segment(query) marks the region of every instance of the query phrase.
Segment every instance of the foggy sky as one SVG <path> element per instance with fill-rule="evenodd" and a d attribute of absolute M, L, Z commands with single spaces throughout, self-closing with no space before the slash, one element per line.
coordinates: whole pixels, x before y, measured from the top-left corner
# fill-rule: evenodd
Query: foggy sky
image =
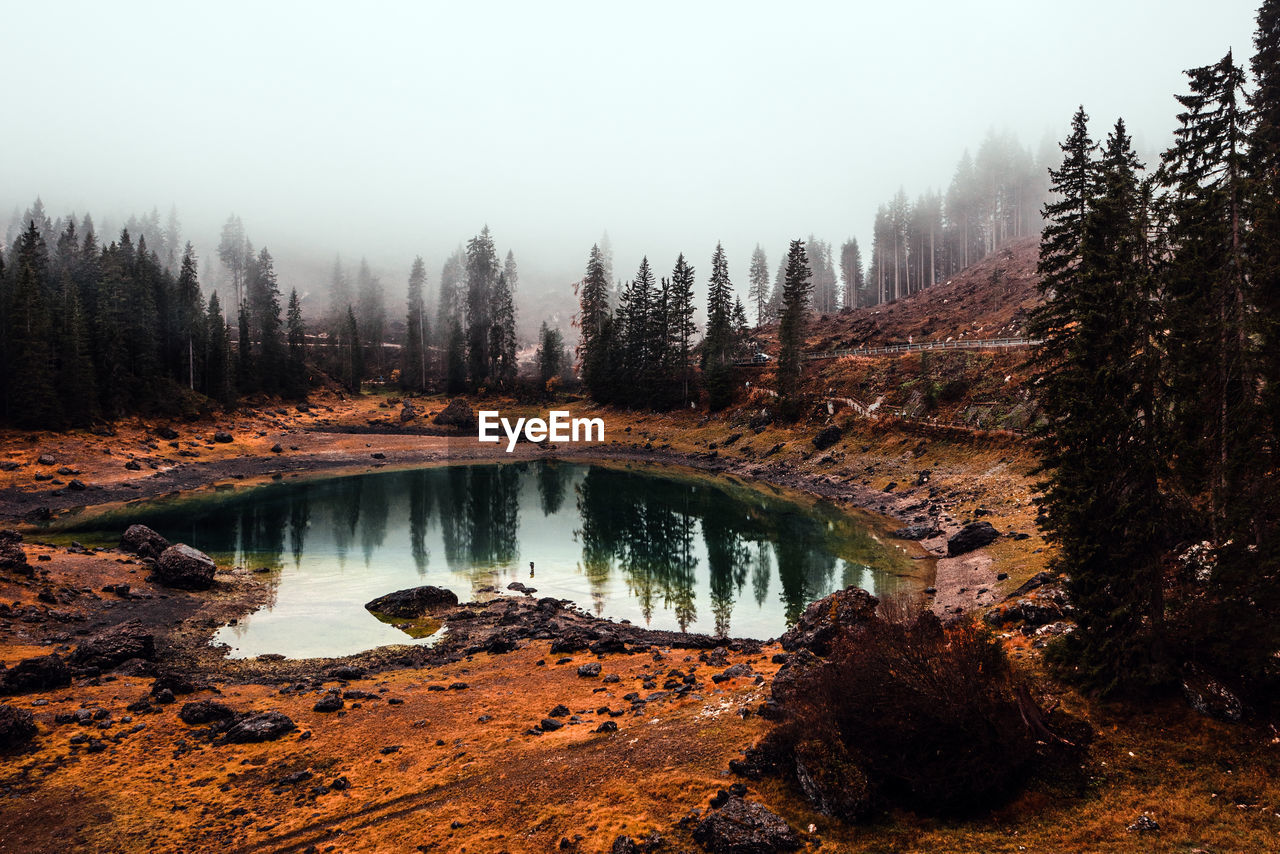
<path fill-rule="evenodd" d="M 975 150 L 989 129 L 1010 129 L 1035 152 L 1046 134 L 1061 139 L 1076 104 L 1084 103 L 1099 138 L 1123 114 L 1142 152 L 1166 145 L 1185 68 L 1215 61 L 1232 47 L 1241 63 L 1249 58 L 1256 0 L 1104 2 L 693 3 L 208 3 L 6 3 L 0 11 L 5 122 L 0 137 L 0 222 L 41 195 L 50 214 L 92 211 L 98 220 L 176 206 L 186 233 L 210 265 L 220 225 L 232 211 L 240 215 L 251 238 L 278 255 L 285 288 L 326 269 L 336 251 L 352 261 L 367 255 L 396 299 L 415 253 L 425 256 L 433 289 L 446 254 L 488 222 L 501 251 L 514 250 L 527 286 L 560 287 L 581 276 L 589 246 L 607 229 L 616 250 L 615 275 L 629 278 L 644 253 L 664 275 L 682 250 L 697 268 L 701 293 L 716 240 L 723 240 L 741 294 L 751 249 L 760 241 L 776 266 L 790 238 L 814 234 L 834 244 L 856 235 L 868 262 L 874 210 L 902 185 L 910 195 L 946 185 L 962 149 Z"/>

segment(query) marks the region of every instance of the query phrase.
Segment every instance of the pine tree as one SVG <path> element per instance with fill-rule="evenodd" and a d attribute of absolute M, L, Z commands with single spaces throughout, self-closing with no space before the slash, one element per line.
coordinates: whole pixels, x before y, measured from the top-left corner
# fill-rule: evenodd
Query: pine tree
<path fill-rule="evenodd" d="M 503 272 L 506 278 L 507 286 L 513 296 L 517 293 L 519 284 L 519 276 L 517 267 L 513 252 L 509 249 L 505 258 Z"/>
<path fill-rule="evenodd" d="M 1146 195 L 1137 177 L 1140 169 L 1122 121 L 1118 121 L 1097 163 L 1082 110 L 1078 112 L 1064 150 L 1063 166 L 1053 173 L 1055 186 L 1064 188 L 1061 201 L 1045 207 L 1050 216 L 1042 241 L 1042 267 L 1054 271 L 1055 287 L 1035 319 L 1046 336 L 1035 381 L 1048 423 L 1038 436 L 1044 492 L 1040 500 L 1047 537 L 1059 546 L 1057 564 L 1068 576 L 1067 586 L 1077 611 L 1077 628 L 1054 655 L 1079 680 L 1103 692 L 1152 684 L 1168 678 L 1164 649 L 1164 607 L 1161 556 L 1165 543 L 1167 512 L 1159 489 L 1164 466 L 1151 309 L 1156 291 L 1149 258 Z"/>
<path fill-rule="evenodd" d="M 470 383 L 473 388 L 479 388 L 493 378 L 494 358 L 490 348 L 494 289 L 498 275 L 498 262 L 492 238 L 486 224 L 480 234 L 468 241 L 466 252 L 466 290 L 467 360 Z"/>
<path fill-rule="evenodd" d="M 611 327 L 609 303 L 609 280 L 606 275 L 603 258 L 598 245 L 593 245 L 589 257 L 586 274 L 578 286 L 579 308 L 577 323 L 580 333 L 577 355 L 581 368 L 581 376 L 588 393 L 594 399 L 603 403 L 608 394 L 606 377 L 610 366 L 607 360 L 608 340 L 605 327 Z"/>
<path fill-rule="evenodd" d="M 210 295 L 205 321 L 205 338 L 206 342 L 204 393 L 228 408 L 234 404 L 235 397 L 232 374 L 230 336 L 230 330 L 222 311 L 217 292 Z"/>
<path fill-rule="evenodd" d="M 516 321 L 513 297 L 507 282 L 505 273 L 499 273 L 493 291 L 493 303 L 489 347 L 493 362 L 493 377 L 501 388 L 509 390 L 514 387 L 518 368 L 516 361 L 517 344 L 515 331 Z"/>
<path fill-rule="evenodd" d="M 421 392 L 426 390 L 428 377 L 426 343 L 428 339 L 429 329 L 424 296 L 426 277 L 425 264 L 419 255 L 414 261 L 410 272 L 407 297 L 406 342 L 402 352 L 401 385 L 406 391 Z"/>
<path fill-rule="evenodd" d="M 244 290 L 246 264 L 249 253 L 243 225 L 238 215 L 232 214 L 224 224 L 218 249 L 218 255 L 231 277 L 234 297 L 234 303 L 238 311 L 245 299 Z"/>
<path fill-rule="evenodd" d="M 843 308 L 856 309 L 864 306 L 865 296 L 865 285 L 863 273 L 861 254 L 856 238 L 851 237 L 842 245 L 840 261 L 841 275 L 844 285 Z"/>
<path fill-rule="evenodd" d="M 305 398 L 308 386 L 308 377 L 306 363 L 306 335 L 300 300 L 295 287 L 290 293 L 287 312 L 287 361 L 286 380 L 283 391 L 286 396 L 297 399 Z"/>
<path fill-rule="evenodd" d="M 346 358 L 344 368 L 344 384 L 351 393 L 359 394 L 365 373 L 364 349 L 358 322 L 354 308 L 349 306 L 341 340 L 341 345 L 345 352 Z"/>
<path fill-rule="evenodd" d="M 466 335 L 460 318 L 456 315 L 449 318 L 447 328 L 445 362 L 445 391 L 450 394 L 457 394 L 465 390 L 467 385 L 467 360 Z"/>
<path fill-rule="evenodd" d="M 558 328 L 552 328 L 544 321 L 541 325 L 539 333 L 539 344 L 536 355 L 540 383 L 545 390 L 551 391 L 551 380 L 559 376 L 563 367 L 562 362 L 564 349 L 563 338 Z"/>
<path fill-rule="evenodd" d="M 791 242 L 786 263 L 779 327 L 779 353 L 776 372 L 779 411 L 783 417 L 793 419 L 798 415 L 801 403 L 801 381 L 811 286 L 811 275 L 803 241 L 797 239 Z"/>
<path fill-rule="evenodd" d="M 248 284 L 248 310 L 250 321 L 250 345 L 257 344 L 253 364 L 257 374 L 258 388 L 271 393 L 280 393 L 288 374 L 288 370 L 281 312 L 280 294 L 272 257 L 265 246 L 259 253 L 251 271 Z"/>
<path fill-rule="evenodd" d="M 769 297 L 769 275 L 767 257 L 765 252 L 761 246 L 757 244 L 752 255 L 749 271 L 749 281 L 748 300 L 754 304 L 756 312 L 756 326 L 763 326 L 766 321 L 766 307 Z"/>
<path fill-rule="evenodd" d="M 193 391 L 196 387 L 198 357 L 204 354 L 205 308 L 197 273 L 197 260 L 192 245 L 188 242 L 185 246 L 181 260 L 176 292 L 177 304 L 176 309 L 177 323 L 182 352 L 182 361 L 186 368 L 185 376 L 181 377 Z"/>
<path fill-rule="evenodd" d="M 60 425 L 62 418 L 60 402 L 54 391 L 54 354 L 50 340 L 52 327 L 47 277 L 48 258 L 45 240 L 32 217 L 18 242 L 14 260 L 14 284 L 7 309 L 8 337 L 6 344 L 10 360 L 7 410 L 12 421 L 20 427 L 36 428 Z"/>
<path fill-rule="evenodd" d="M 733 390 L 731 361 L 733 348 L 732 285 L 729 277 L 726 258 L 722 246 L 718 243 L 712 259 L 712 270 L 709 283 L 706 336 L 702 344 L 703 378 L 708 394 L 708 403 L 711 410 L 715 412 L 731 403 Z"/>
<path fill-rule="evenodd" d="M 681 387 L 681 406 L 687 406 L 691 398 L 691 389 L 693 336 L 697 330 L 694 320 L 694 294 L 695 270 L 687 263 L 682 253 L 678 257 L 672 273 L 670 288 L 670 315 L 671 333 L 674 344 L 674 374 Z"/>

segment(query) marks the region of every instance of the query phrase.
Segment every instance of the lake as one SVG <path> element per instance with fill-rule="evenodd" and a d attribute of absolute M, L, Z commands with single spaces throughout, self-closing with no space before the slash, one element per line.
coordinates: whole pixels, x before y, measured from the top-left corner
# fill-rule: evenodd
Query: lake
<path fill-rule="evenodd" d="M 291 657 L 341 656 L 387 644 L 420 642 L 369 614 L 362 604 L 389 591 L 426 584 L 448 587 L 463 601 L 488 598 L 514 580 L 538 589 L 536 595 L 567 599 L 600 616 L 655 628 L 764 639 L 782 634 L 810 602 L 851 584 L 881 595 L 898 590 L 919 591 L 927 568 L 906 546 L 880 536 L 876 521 L 772 488 L 660 467 L 540 461 L 446 466 L 278 481 L 267 485 L 136 503 L 86 518 L 61 533 L 88 542 L 114 545 L 126 525 L 137 521 L 210 554 L 221 565 L 260 570 L 275 593 L 269 606 L 218 630 L 214 642 L 227 644 L 233 658 L 275 653 Z"/>

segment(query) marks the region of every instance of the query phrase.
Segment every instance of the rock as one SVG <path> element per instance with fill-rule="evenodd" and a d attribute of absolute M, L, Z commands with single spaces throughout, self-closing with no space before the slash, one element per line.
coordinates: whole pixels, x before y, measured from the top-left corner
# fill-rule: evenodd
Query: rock
<path fill-rule="evenodd" d="M 133 460 L 129 460 L 123 465 L 127 470 L 134 471 L 141 471 L 141 465 L 137 462 Z"/>
<path fill-rule="evenodd" d="M 1244 705 L 1241 699 L 1224 685 L 1196 668 L 1192 666 L 1182 682 L 1182 689 L 1189 703 L 1196 712 L 1209 717 L 1230 722 L 1238 722 L 1244 717 Z"/>
<path fill-rule="evenodd" d="M 169 426 L 165 425 L 155 429 L 155 434 L 160 438 L 166 440 L 174 440 L 179 438 L 178 432 Z"/>
<path fill-rule="evenodd" d="M 563 722 L 551 717 L 542 719 L 538 726 L 545 732 L 556 731 L 564 726 Z"/>
<path fill-rule="evenodd" d="M 33 739 L 37 732 L 32 713 L 27 710 L 0 703 L 0 750 L 10 750 L 25 744 Z"/>
<path fill-rule="evenodd" d="M 501 634 L 493 636 L 484 649 L 491 654 L 502 654 L 513 651 L 518 647 L 518 643 L 513 636 L 506 634 Z"/>
<path fill-rule="evenodd" d="M 609 720 L 601 723 L 597 728 L 592 731 L 595 733 L 609 733 L 618 731 L 618 727 L 617 723 L 611 720 Z"/>
<path fill-rule="evenodd" d="M 2 530 L 0 534 L 0 568 L 21 575 L 29 577 L 33 575 L 34 571 L 30 566 L 21 544 L 23 540 L 22 535 L 12 530 Z"/>
<path fill-rule="evenodd" d="M 537 589 L 528 586 L 518 581 L 513 581 L 507 585 L 507 589 L 513 591 L 530 595 L 537 592 Z"/>
<path fill-rule="evenodd" d="M 0 671 L 0 693 L 9 695 L 53 688 L 65 687 L 71 685 L 71 673 L 61 658 L 56 655 L 51 654 L 24 659 L 10 668 Z"/>
<path fill-rule="evenodd" d="M 453 426 L 462 429 L 474 429 L 478 423 L 474 411 L 460 398 L 455 398 L 440 412 L 433 419 L 434 423 L 441 426 Z"/>
<path fill-rule="evenodd" d="M 84 667 L 96 667 L 105 671 L 131 659 L 155 660 L 154 636 L 137 620 L 130 620 L 102 631 L 81 643 L 70 657 L 71 663 Z"/>
<path fill-rule="evenodd" d="M 37 457 L 37 464 L 45 466 L 51 466 L 56 464 L 56 460 L 53 456 L 46 454 Z"/>
<path fill-rule="evenodd" d="M 1158 832 L 1160 828 L 1159 823 L 1148 815 L 1144 814 L 1137 818 L 1134 822 L 1127 826 L 1126 830 L 1131 833 L 1138 833 L 1142 834 Z"/>
<path fill-rule="evenodd" d="M 600 662 L 590 662 L 577 667 L 577 673 L 580 678 L 591 678 L 599 676 L 602 668 Z"/>
<path fill-rule="evenodd" d="M 817 451 L 823 451 L 833 446 L 838 443 L 842 436 L 842 432 L 840 428 L 834 424 L 825 428 L 821 431 L 813 438 L 812 443 Z"/>
<path fill-rule="evenodd" d="M 233 720 L 236 714 L 230 707 L 212 700 L 202 700 L 185 703 L 178 712 L 178 716 L 185 724 L 196 725 Z"/>
<path fill-rule="evenodd" d="M 870 813 L 871 801 L 870 784 L 862 770 L 854 764 L 841 744 L 810 740 L 797 745 L 794 752 L 794 773 L 801 790 L 813 806 L 821 813 L 848 822 L 855 822 Z"/>
<path fill-rule="evenodd" d="M 225 741 L 232 743 L 254 743 L 275 740 L 297 729 L 291 718 L 281 713 L 272 711 L 247 716 L 232 726 L 224 735 Z"/>
<path fill-rule="evenodd" d="M 336 691 L 330 691 L 313 705 L 313 711 L 323 713 L 334 712 L 342 709 L 344 705 L 344 701 L 340 693 Z"/>
<path fill-rule="evenodd" d="M 1057 621 L 1063 616 L 1060 607 L 1049 599 L 1036 597 L 1029 599 L 1019 599 L 1016 605 L 1017 612 L 1028 626 L 1034 627 L 1041 626 Z"/>
<path fill-rule="evenodd" d="M 216 566 L 213 560 L 202 552 L 184 544 L 179 543 L 164 550 L 158 558 L 154 570 L 154 577 L 161 583 L 169 587 L 194 590 L 203 590 L 212 586 Z"/>
<path fill-rule="evenodd" d="M 830 645 L 839 627 L 866 622 L 874 618 L 878 600 L 866 591 L 855 587 L 850 587 L 810 604 L 795 625 L 780 637 L 782 648 L 789 652 L 804 648 L 823 657 L 830 652 Z"/>
<path fill-rule="evenodd" d="M 985 546 L 995 541 L 999 537 L 999 533 L 989 522 L 981 521 L 967 525 L 948 540 L 948 556 L 955 556 L 964 554 Z"/>
<path fill-rule="evenodd" d="M 548 713 L 548 717 L 556 718 L 563 717 L 567 717 L 571 714 L 571 710 L 566 706 L 562 704 L 558 704 Z"/>
<path fill-rule="evenodd" d="M 711 811 L 694 829 L 693 836 L 710 854 L 774 854 L 779 851 L 791 851 L 801 847 L 801 840 L 792 828 L 780 817 L 760 804 L 732 796 L 722 807 Z"/>
<path fill-rule="evenodd" d="M 1008 595 L 1005 600 L 1006 601 L 1020 597 L 1031 591 L 1043 586 L 1053 581 L 1053 576 L 1048 573 L 1042 571 L 1033 576 Z"/>
<path fill-rule="evenodd" d="M 935 526 L 925 525 L 912 525 L 895 530 L 890 533 L 892 537 L 905 540 L 917 541 L 931 538 L 939 536 L 943 533 L 941 529 Z"/>
<path fill-rule="evenodd" d="M 87 489 L 87 486 L 79 479 L 74 478 L 67 484 L 67 488 L 73 491 L 83 491 Z"/>
<path fill-rule="evenodd" d="M 341 665 L 330 670 L 327 675 L 331 678 L 346 681 L 350 681 L 363 678 L 365 672 L 360 668 L 348 665 Z"/>
<path fill-rule="evenodd" d="M 281 444 L 277 443 L 271 447 L 270 452 L 277 454 L 282 454 L 284 450 Z"/>
<path fill-rule="evenodd" d="M 216 443 L 229 443 L 233 442 L 233 437 L 230 433 L 223 431 L 217 431 L 213 436 L 213 441 Z"/>
<path fill-rule="evenodd" d="M 399 419 L 402 424 L 414 420 L 418 414 L 414 408 L 406 401 L 399 415 Z"/>
<path fill-rule="evenodd" d="M 436 609 L 458 605 L 457 595 L 448 589 L 426 585 L 396 591 L 377 598 L 365 604 L 367 610 L 395 618 L 406 619 L 416 618 Z"/>

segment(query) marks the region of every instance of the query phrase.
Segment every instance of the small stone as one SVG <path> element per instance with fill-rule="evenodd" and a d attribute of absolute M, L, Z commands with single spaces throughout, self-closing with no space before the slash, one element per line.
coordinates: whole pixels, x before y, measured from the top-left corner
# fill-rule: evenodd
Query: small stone
<path fill-rule="evenodd" d="M 589 662 L 578 667 L 577 673 L 580 678 L 591 678 L 600 676 L 602 668 L 600 662 Z"/>

